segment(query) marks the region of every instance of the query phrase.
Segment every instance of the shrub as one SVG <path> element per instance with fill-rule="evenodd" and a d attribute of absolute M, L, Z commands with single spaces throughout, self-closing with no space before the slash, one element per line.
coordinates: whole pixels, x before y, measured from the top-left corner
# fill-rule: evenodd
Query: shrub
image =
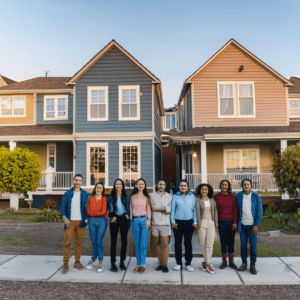
<path fill-rule="evenodd" d="M 19 208 L 29 208 L 29 203 L 25 200 L 21 198 L 19 200 Z"/>
<path fill-rule="evenodd" d="M 294 212 L 296 212 L 298 207 L 299 209 L 300 207 L 300 201 L 296 200 L 281 200 L 279 206 L 280 204 L 280 210 L 285 213 Z"/>
<path fill-rule="evenodd" d="M 37 222 L 60 222 L 58 221 L 62 220 L 62 216 L 60 212 L 55 210 L 51 210 L 45 209 L 42 216 L 35 219 L 34 221 Z"/>
<path fill-rule="evenodd" d="M 7 209 L 6 208 L 6 213 L 10 215 L 15 215 L 16 213 L 15 209 L 11 208 Z"/>
<path fill-rule="evenodd" d="M 57 202 L 54 201 L 50 199 L 45 202 L 45 207 L 53 209 L 53 208 L 57 206 Z"/>

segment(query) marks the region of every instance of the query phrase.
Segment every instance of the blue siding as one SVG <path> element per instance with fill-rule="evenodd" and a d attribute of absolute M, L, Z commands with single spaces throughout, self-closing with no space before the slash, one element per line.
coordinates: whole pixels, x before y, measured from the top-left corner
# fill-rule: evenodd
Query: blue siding
<path fill-rule="evenodd" d="M 73 143 L 71 142 L 57 142 L 56 145 L 56 171 L 59 172 L 72 172 L 73 170 Z"/>
<path fill-rule="evenodd" d="M 87 172 L 86 167 L 86 143 L 108 143 L 108 149 L 109 157 L 108 166 L 109 186 L 112 186 L 115 180 L 115 179 L 119 177 L 119 143 L 128 143 L 141 142 L 141 177 L 145 179 L 148 186 L 153 186 L 153 159 L 152 144 L 153 140 L 130 140 L 132 141 L 125 140 L 119 141 L 95 140 L 93 141 L 76 141 L 76 173 L 79 173 L 83 175 L 83 185 L 86 185 L 86 176 Z"/>
<path fill-rule="evenodd" d="M 112 47 L 106 54 L 83 75 L 79 78 L 76 84 L 76 127 L 75 132 L 127 132 L 152 131 L 152 79 L 115 47 Z M 140 97 L 140 121 L 118 121 L 118 85 L 140 85 L 140 92 L 143 94 Z M 109 99 L 108 100 L 109 121 L 87 122 L 87 86 L 108 86 Z"/>
<path fill-rule="evenodd" d="M 37 124 L 72 124 L 73 122 L 73 96 L 72 94 L 68 94 L 68 120 L 59 120 L 45 121 L 43 120 L 44 110 L 44 98 L 45 94 L 38 94 L 37 97 Z M 67 95 L 65 94 L 67 93 L 63 94 L 61 95 Z M 49 96 L 49 94 L 46 95 Z M 54 94 L 57 95 L 59 94 Z"/>
<path fill-rule="evenodd" d="M 157 95 L 155 91 L 156 90 L 153 90 L 154 96 L 154 124 L 155 136 L 156 140 L 159 144 L 160 146 L 161 142 L 161 132 L 162 128 L 161 123 L 161 119 L 159 111 L 158 100 Z"/>
<path fill-rule="evenodd" d="M 193 117 L 192 114 L 192 97 L 191 88 L 190 88 L 187 93 L 187 98 L 186 96 L 187 104 L 187 130 L 191 129 L 193 127 L 192 118 Z"/>
<path fill-rule="evenodd" d="M 162 159 L 162 152 L 160 147 L 155 143 L 155 184 L 157 184 L 160 178 L 161 179 L 162 177 L 161 171 Z"/>

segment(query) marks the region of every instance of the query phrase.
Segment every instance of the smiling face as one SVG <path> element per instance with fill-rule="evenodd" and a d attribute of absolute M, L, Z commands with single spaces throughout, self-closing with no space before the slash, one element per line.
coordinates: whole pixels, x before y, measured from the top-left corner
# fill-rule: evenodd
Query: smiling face
<path fill-rule="evenodd" d="M 73 181 L 73 182 L 75 188 L 80 188 L 80 187 L 82 184 L 82 178 L 80 176 L 76 176 Z"/>
<path fill-rule="evenodd" d="M 209 190 L 208 192 L 208 187 L 207 186 L 203 186 L 200 191 L 201 197 L 204 198 L 202 197 L 207 197 Z"/>
<path fill-rule="evenodd" d="M 102 195 L 103 191 L 103 186 L 100 184 L 99 183 L 96 187 L 96 191 L 95 189 L 96 193 L 96 195 Z"/>
<path fill-rule="evenodd" d="M 228 182 L 224 181 L 221 185 L 221 192 L 225 193 L 228 192 L 228 188 L 229 188 Z"/>
<path fill-rule="evenodd" d="M 143 191 L 145 188 L 145 184 L 143 180 L 139 180 L 136 184 L 136 186 L 139 192 L 143 192 Z"/>
<path fill-rule="evenodd" d="M 245 194 L 249 194 L 251 190 L 251 183 L 248 181 L 244 181 L 243 184 L 243 191 Z"/>
<path fill-rule="evenodd" d="M 159 192 L 164 192 L 166 185 L 164 181 L 159 181 L 157 185 L 157 186 Z"/>
<path fill-rule="evenodd" d="M 185 194 L 188 190 L 188 184 L 185 182 L 181 182 L 179 186 L 179 189 L 182 194 Z"/>
<path fill-rule="evenodd" d="M 123 188 L 122 183 L 120 180 L 117 180 L 115 184 L 115 187 L 117 192 L 121 192 L 122 190 L 122 186 Z"/>

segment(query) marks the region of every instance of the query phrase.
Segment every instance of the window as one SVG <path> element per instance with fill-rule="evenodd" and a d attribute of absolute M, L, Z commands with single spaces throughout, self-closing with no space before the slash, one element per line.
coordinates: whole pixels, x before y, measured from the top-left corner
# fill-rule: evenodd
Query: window
<path fill-rule="evenodd" d="M 119 146 L 119 170 L 120 176 L 124 181 L 126 187 L 129 188 L 133 188 L 138 178 L 140 178 L 141 170 L 141 160 L 140 143 L 120 143 Z"/>
<path fill-rule="evenodd" d="M 56 167 L 56 144 L 47 144 L 47 168 L 51 166 L 51 167 L 55 169 Z"/>
<path fill-rule="evenodd" d="M 91 186 L 95 185 L 98 181 L 104 183 L 107 187 L 108 183 L 108 143 L 87 143 L 87 186 Z"/>
<path fill-rule="evenodd" d="M 108 86 L 97 86 L 93 87 L 89 86 L 88 89 L 88 121 L 108 121 Z"/>
<path fill-rule="evenodd" d="M 259 157 L 258 159 L 259 153 L 258 155 L 259 151 L 258 149 L 252 149 L 248 148 L 250 149 L 226 149 L 225 152 L 225 159 L 224 157 L 225 165 L 225 171 L 227 174 L 230 173 L 258 173 L 259 171 Z"/>
<path fill-rule="evenodd" d="M 25 97 L 23 96 L 9 97 L 4 96 L 6 97 L 0 97 L 0 116 L 3 117 L 26 117 L 25 104 Z"/>
<path fill-rule="evenodd" d="M 244 118 L 255 117 L 255 110 L 254 87 L 254 82 L 217 82 L 218 92 L 219 118 L 229 118 L 242 117 Z"/>
<path fill-rule="evenodd" d="M 300 99 L 294 99 L 289 101 L 289 115 L 291 118 L 296 117 L 300 117 Z"/>
<path fill-rule="evenodd" d="M 140 120 L 140 86 L 119 86 L 119 120 L 121 121 Z"/>
<path fill-rule="evenodd" d="M 175 123 L 176 124 L 175 114 L 166 114 L 165 120 L 166 122 L 165 129 L 169 129 L 167 130 L 172 129 L 176 127 Z"/>
<path fill-rule="evenodd" d="M 68 120 L 68 96 L 66 95 L 46 95 L 48 96 L 44 96 L 44 121 L 51 120 Z"/>

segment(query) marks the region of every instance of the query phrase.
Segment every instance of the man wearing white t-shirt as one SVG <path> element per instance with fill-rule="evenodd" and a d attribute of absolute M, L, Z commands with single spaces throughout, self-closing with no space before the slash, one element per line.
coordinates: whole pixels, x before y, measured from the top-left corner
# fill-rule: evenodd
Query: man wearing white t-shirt
<path fill-rule="evenodd" d="M 83 265 L 80 263 L 81 251 L 81 245 L 85 227 L 87 226 L 87 203 L 89 195 L 87 192 L 80 188 L 82 181 L 82 175 L 78 174 L 74 176 L 73 181 L 74 187 L 64 193 L 61 207 L 61 211 L 65 225 L 64 234 L 63 261 L 64 262 L 63 273 L 66 274 L 69 269 L 68 265 L 71 246 L 72 241 L 75 233 L 75 263 L 74 267 L 78 269 L 84 269 Z"/>
<path fill-rule="evenodd" d="M 255 266 L 257 255 L 257 235 L 261 220 L 263 211 L 262 206 L 261 200 L 258 194 L 251 191 L 252 183 L 250 179 L 244 179 L 241 184 L 242 184 L 243 191 L 236 195 L 236 202 L 238 210 L 238 221 L 237 228 L 240 233 L 241 247 L 241 251 L 242 265 L 237 269 L 240 271 L 245 271 L 247 268 L 247 247 L 248 239 L 249 237 L 250 249 L 250 272 L 255 275 L 257 272 Z"/>

